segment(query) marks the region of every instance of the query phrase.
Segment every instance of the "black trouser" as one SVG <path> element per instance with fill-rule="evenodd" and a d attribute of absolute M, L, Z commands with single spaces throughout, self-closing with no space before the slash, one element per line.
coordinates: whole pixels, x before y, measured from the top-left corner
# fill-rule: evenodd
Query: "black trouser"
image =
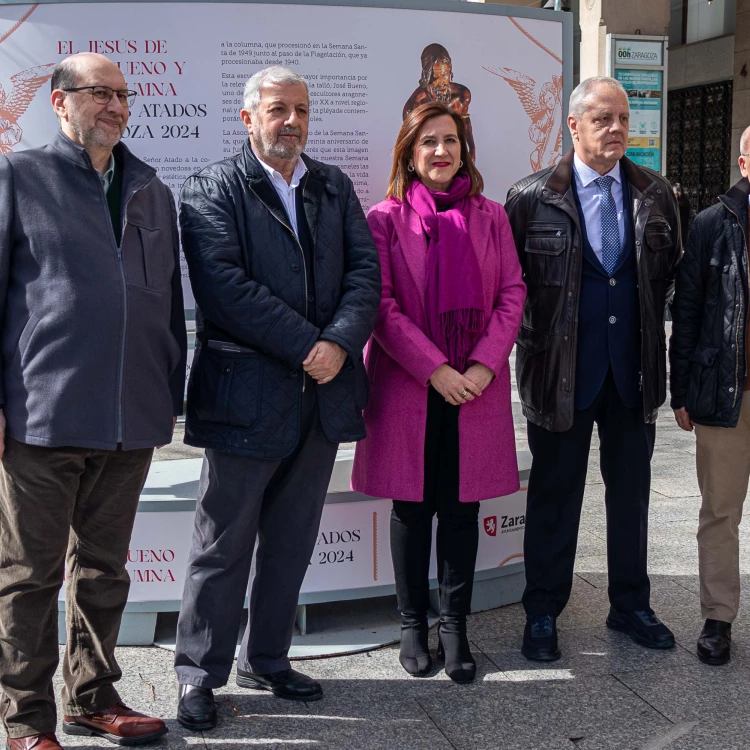
<path fill-rule="evenodd" d="M 255 574 L 250 582 L 248 622 L 238 660 L 238 668 L 255 673 L 270 673 L 290 668 L 288 653 L 291 644 L 299 592 L 310 563 L 338 446 L 326 439 L 320 422 L 315 387 L 309 386 L 302 398 L 300 439 L 292 455 L 275 461 L 207 450 L 203 466 L 194 531 L 178 625 L 175 664 L 179 683 L 215 689 L 225 685 L 231 671 L 252 561 L 255 553 Z"/>
<path fill-rule="evenodd" d="M 647 571 L 647 531 L 650 484 L 650 464 L 655 440 L 655 425 L 645 423 L 642 407 L 627 408 L 621 400 L 610 371 L 599 394 L 588 409 L 575 412 L 573 427 L 568 432 L 555 433 L 528 423 L 528 440 L 533 459 L 529 482 L 524 547 L 527 584 L 522 601 L 528 615 L 559 615 L 567 604 L 572 586 L 575 555 L 593 426 L 597 425 L 600 442 L 600 465 L 605 488 L 609 593 L 610 603 L 618 610 L 626 611 L 643 609 L 649 607 L 650 587 Z"/>
<path fill-rule="evenodd" d="M 441 616 L 463 618 L 470 612 L 478 539 L 479 502 L 459 503 L 459 470 L 458 407 L 448 404 L 438 392 L 429 387 L 425 447 L 424 502 L 394 501 L 390 527 L 392 556 L 399 609 L 405 621 L 425 618 L 429 605 L 429 570 L 432 536 L 432 518 L 437 512 L 438 520 L 436 546 Z"/>

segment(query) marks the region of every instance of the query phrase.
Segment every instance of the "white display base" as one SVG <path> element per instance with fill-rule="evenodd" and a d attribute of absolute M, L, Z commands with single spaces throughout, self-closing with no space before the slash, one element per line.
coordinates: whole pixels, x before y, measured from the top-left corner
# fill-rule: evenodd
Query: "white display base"
<path fill-rule="evenodd" d="M 308 610 L 308 626 L 312 632 L 302 636 L 296 629 L 289 655 L 292 660 L 316 659 L 368 651 L 400 641 L 400 621 L 394 596 L 346 602 L 333 602 L 311 606 Z M 175 647 L 174 617 L 165 625 L 160 624 L 156 634 L 155 645 L 173 651 Z M 246 620 L 244 616 L 234 656 L 238 657 Z M 437 625 L 438 617 L 431 611 L 428 619 L 430 627 Z"/>
<path fill-rule="evenodd" d="M 349 489 L 354 450 L 342 449 L 338 453 L 326 500 L 317 545 L 299 597 L 298 629 L 292 652 L 295 659 L 366 650 L 399 640 L 399 625 L 392 615 L 396 604 L 382 605 L 383 597 L 393 597 L 394 582 L 389 543 L 390 500 L 369 498 Z M 141 496 L 127 563 L 132 584 L 117 644 L 124 645 L 146 645 L 154 642 L 158 613 L 176 613 L 179 609 L 191 539 L 202 459 L 181 459 L 154 463 Z M 511 496 L 484 501 L 480 505 L 480 536 L 472 610 L 479 611 L 519 601 L 524 585 L 522 544 L 525 521 L 526 486 L 531 456 L 523 452 L 519 456 L 520 491 Z M 59 599 L 61 644 L 64 640 L 64 586 Z M 431 563 L 431 588 L 437 589 L 435 554 Z"/>

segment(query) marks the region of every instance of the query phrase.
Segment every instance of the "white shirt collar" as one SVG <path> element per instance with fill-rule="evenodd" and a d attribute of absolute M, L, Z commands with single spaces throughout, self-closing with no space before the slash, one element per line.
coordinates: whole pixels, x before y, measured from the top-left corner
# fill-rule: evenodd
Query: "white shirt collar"
<path fill-rule="evenodd" d="M 574 170 L 583 187 L 586 187 L 602 176 L 597 172 L 582 161 L 576 152 L 574 155 Z M 621 183 L 621 168 L 619 160 L 612 169 L 605 176 L 611 176 L 617 183 Z"/>
<path fill-rule="evenodd" d="M 254 152 L 259 162 L 273 182 L 281 182 L 290 190 L 297 188 L 302 178 L 308 170 L 300 156 L 299 157 L 293 173 L 291 182 L 287 185 L 285 178 L 276 170 L 267 164 Z"/>

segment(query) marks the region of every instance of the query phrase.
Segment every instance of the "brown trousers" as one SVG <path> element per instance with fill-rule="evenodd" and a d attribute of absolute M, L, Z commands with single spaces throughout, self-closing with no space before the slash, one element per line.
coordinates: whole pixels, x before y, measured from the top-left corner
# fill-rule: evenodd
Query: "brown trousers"
<path fill-rule="evenodd" d="M 703 618 L 732 623 L 738 614 L 740 595 L 739 543 L 739 527 L 750 478 L 750 392 L 744 392 L 739 420 L 736 428 L 727 428 L 696 425 L 697 447 L 696 461 L 698 481 L 702 497 L 698 534 L 701 610 Z"/>
<path fill-rule="evenodd" d="M 0 714 L 9 737 L 15 738 L 56 731 L 56 713 L 52 679 L 58 665 L 58 594 L 65 574 L 67 643 L 63 665 L 63 710 L 65 715 L 83 715 L 110 707 L 120 700 L 114 684 L 122 675 L 114 656 L 116 640 L 129 589 L 129 579 L 125 565 L 139 497 L 149 469 L 153 449 L 105 451 L 80 448 L 50 448 L 27 445 L 10 439 L 7 443 L 0 473 L 0 689 Z"/>

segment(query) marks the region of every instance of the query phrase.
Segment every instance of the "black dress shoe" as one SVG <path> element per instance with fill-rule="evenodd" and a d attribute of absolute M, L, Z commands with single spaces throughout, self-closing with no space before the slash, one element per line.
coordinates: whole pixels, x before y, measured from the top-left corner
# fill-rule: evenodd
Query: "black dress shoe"
<path fill-rule="evenodd" d="M 278 697 L 300 701 L 313 701 L 321 699 L 323 694 L 321 685 L 305 675 L 292 669 L 266 674 L 258 674 L 246 672 L 238 668 L 236 682 L 238 686 L 246 688 L 268 690 Z"/>
<path fill-rule="evenodd" d="M 731 623 L 711 619 L 707 619 L 697 642 L 697 652 L 701 661 L 710 665 L 722 665 L 730 661 L 731 633 Z"/>
<path fill-rule="evenodd" d="M 626 634 L 635 642 L 645 647 L 655 649 L 669 649 L 675 646 L 674 634 L 659 619 L 651 609 L 622 612 L 611 607 L 606 623 L 609 628 Z"/>
<path fill-rule="evenodd" d="M 177 718 L 178 722 L 186 729 L 196 731 L 212 729 L 217 726 L 217 715 L 214 697 L 211 689 L 188 685 L 180 685 Z"/>
<path fill-rule="evenodd" d="M 558 647 L 558 643 L 556 623 L 556 618 L 549 615 L 534 615 L 527 617 L 521 652 L 527 659 L 536 661 L 549 662 L 558 660 L 561 656 L 561 652 Z"/>
<path fill-rule="evenodd" d="M 432 663 L 428 643 L 428 635 L 429 629 L 426 617 L 422 618 L 410 618 L 402 615 L 400 650 L 399 661 L 406 672 L 415 677 L 424 677 L 432 670 Z"/>

